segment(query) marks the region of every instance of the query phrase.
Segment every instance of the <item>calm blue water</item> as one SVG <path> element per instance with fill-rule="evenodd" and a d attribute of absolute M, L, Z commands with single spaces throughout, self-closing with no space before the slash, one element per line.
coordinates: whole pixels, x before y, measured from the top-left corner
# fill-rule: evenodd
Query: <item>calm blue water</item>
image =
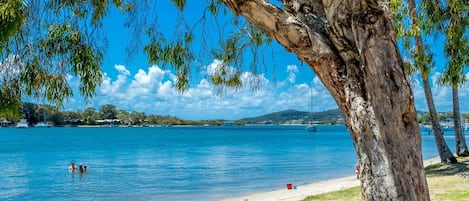
<path fill-rule="evenodd" d="M 350 137 L 343 126 L 324 126 L 316 133 L 308 133 L 301 127 L 182 127 L 160 128 L 32 128 L 26 129 L 0 128 L 0 159 L 1 163 L 0 186 L 0 200 L 176 200 L 213 200 L 250 193 L 284 188 L 286 183 L 293 183 L 299 185 L 321 180 L 352 175 L 356 157 Z M 423 135 L 423 144 L 424 158 L 436 157 L 437 153 L 432 136 Z M 82 176 L 77 173 L 69 173 L 67 169 L 71 160 L 88 165 L 90 170 Z M 454 137 L 448 136 L 448 145 L 454 148 Z"/>

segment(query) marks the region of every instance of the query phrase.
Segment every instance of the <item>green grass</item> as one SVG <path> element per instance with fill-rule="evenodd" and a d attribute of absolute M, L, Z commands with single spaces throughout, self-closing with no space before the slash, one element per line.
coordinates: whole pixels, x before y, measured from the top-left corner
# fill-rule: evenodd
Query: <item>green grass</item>
<path fill-rule="evenodd" d="M 433 201 L 469 201 L 469 178 L 462 178 L 456 174 L 452 176 L 440 176 L 428 177 L 427 180 L 429 184 L 430 192 L 430 196 Z"/>
<path fill-rule="evenodd" d="M 429 187 L 431 200 L 436 201 L 469 201 L 469 178 L 463 178 L 459 175 L 463 173 L 469 174 L 469 157 L 461 157 L 457 159 L 459 163 L 453 164 L 437 164 L 429 166 L 425 168 Z M 304 201 L 317 201 L 321 200 L 338 201 L 350 201 L 361 200 L 361 187 L 355 187 L 347 189 L 339 191 L 316 195 L 307 197 Z"/>
<path fill-rule="evenodd" d="M 334 192 L 327 193 L 323 194 L 315 195 L 307 197 L 304 201 L 325 201 L 323 200 L 332 201 L 346 201 L 344 200 L 351 201 L 359 201 L 361 200 L 361 196 L 360 191 L 361 187 L 353 187 L 351 188 L 350 188 Z"/>

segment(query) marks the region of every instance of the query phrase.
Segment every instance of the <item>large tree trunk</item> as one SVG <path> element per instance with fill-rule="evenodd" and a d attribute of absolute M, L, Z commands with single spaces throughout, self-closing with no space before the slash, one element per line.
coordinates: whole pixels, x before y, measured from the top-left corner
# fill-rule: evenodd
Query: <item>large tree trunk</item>
<path fill-rule="evenodd" d="M 452 163 L 456 162 L 456 160 L 448 146 L 443 136 L 443 135 L 435 107 L 433 100 L 433 97 L 428 77 L 430 71 L 430 67 L 426 64 L 420 62 L 416 62 L 417 64 L 422 66 L 417 66 L 420 72 L 422 77 L 427 105 L 429 109 L 430 117 L 432 124 L 432 129 L 434 133 L 435 142 L 438 150 L 441 161 L 447 163 Z M 412 25 L 419 27 L 419 22 L 418 17 L 414 0 L 408 0 L 408 3 L 410 11 L 410 15 L 412 20 Z M 417 49 L 417 56 L 421 57 L 414 60 L 421 60 L 425 57 L 424 53 L 424 49 L 421 35 L 418 34 L 414 37 Z"/>
<path fill-rule="evenodd" d="M 309 64 L 335 99 L 346 120 L 346 124 L 353 139 L 356 151 L 360 161 L 360 173 L 362 188 L 362 199 L 367 200 L 430 200 L 422 161 L 420 132 L 416 116 L 413 97 L 395 41 L 395 34 L 387 3 L 383 1 L 369 1 L 349 0 L 345 1 L 323 0 L 322 2 L 309 0 L 283 1 L 286 11 L 262 0 L 221 0 L 231 9 L 244 17 L 267 35 L 275 39 L 289 51 L 296 53 L 300 59 Z M 323 20 L 328 21 L 324 25 Z"/>
<path fill-rule="evenodd" d="M 453 86 L 452 88 L 453 100 L 453 107 L 454 127 L 455 134 L 456 148 L 456 154 L 459 156 L 469 156 L 469 152 L 466 144 L 465 137 L 462 132 L 461 127 L 462 129 L 461 122 L 461 116 L 459 107 L 458 88 Z"/>

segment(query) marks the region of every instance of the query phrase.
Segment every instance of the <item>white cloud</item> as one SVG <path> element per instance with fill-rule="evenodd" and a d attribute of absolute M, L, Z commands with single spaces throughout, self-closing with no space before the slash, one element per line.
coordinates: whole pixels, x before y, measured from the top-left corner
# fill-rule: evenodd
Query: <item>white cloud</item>
<path fill-rule="evenodd" d="M 104 73 L 103 80 L 101 84 L 100 91 L 103 94 L 114 94 L 114 95 L 123 93 L 122 92 L 123 88 L 127 81 L 127 77 L 124 75 L 120 74 L 117 76 L 117 80 L 113 81 L 107 74 L 108 73 Z"/>
<path fill-rule="evenodd" d="M 287 68 L 287 72 L 289 73 L 288 77 L 288 81 L 291 83 L 295 83 L 296 81 L 296 74 L 299 73 L 298 69 L 296 65 L 288 65 Z"/>
<path fill-rule="evenodd" d="M 197 119 L 237 119 L 249 116 L 255 116 L 287 109 L 308 110 L 310 97 L 311 86 L 307 83 L 290 84 L 280 85 L 270 82 L 263 74 L 255 75 L 249 72 L 243 72 L 240 77 L 243 82 L 243 87 L 239 89 L 226 88 L 221 94 L 217 92 L 217 88 L 206 79 L 202 79 L 194 85 L 185 94 L 174 90 L 175 76 L 172 72 L 163 70 L 157 66 L 152 66 L 146 69 L 138 69 L 134 75 L 123 65 L 114 65 L 114 69 L 120 73 L 113 79 L 108 74 L 104 75 L 102 84 L 94 101 L 96 109 L 103 104 L 115 104 L 119 109 L 142 111 L 151 114 L 176 115 L 182 118 Z M 215 60 L 206 67 L 205 74 L 212 75 L 222 67 L 227 71 L 234 72 L 234 68 L 224 65 L 220 60 Z M 289 73 L 299 73 L 297 66 L 291 65 L 286 67 Z M 315 86 L 319 88 L 312 91 L 319 96 L 322 86 Z M 282 83 L 292 83 L 286 81 L 291 77 L 287 76 Z M 325 107 L 318 106 L 317 109 Z"/>
<path fill-rule="evenodd" d="M 125 66 L 121 65 L 117 65 L 117 64 L 114 66 L 116 70 L 118 70 L 119 73 L 126 76 L 130 75 L 130 71 L 127 70 Z"/>
<path fill-rule="evenodd" d="M 319 77 L 316 76 L 315 78 L 314 76 L 313 83 L 315 86 L 322 86 L 323 85 L 321 79 L 320 81 Z"/>
<path fill-rule="evenodd" d="M 287 68 L 287 72 L 291 72 L 298 73 L 299 71 L 298 72 L 298 67 L 295 65 L 288 65 Z"/>
<path fill-rule="evenodd" d="M 253 116 L 257 116 L 288 109 L 311 111 L 311 100 L 314 112 L 337 108 L 336 103 L 317 76 L 307 81 L 299 82 L 301 73 L 295 65 L 287 65 L 285 73 L 278 77 L 276 83 L 270 80 L 262 74 L 256 75 L 249 72 L 243 72 L 240 77 L 243 82 L 243 87 L 239 89 L 226 88 L 222 94 L 218 93 L 217 88 L 206 79 L 202 79 L 192 85 L 186 93 L 181 93 L 175 90 L 173 86 L 176 80 L 175 74 L 168 70 L 163 70 L 157 66 L 139 69 L 131 73 L 126 66 L 116 64 L 114 68 L 119 74 L 114 77 L 110 77 L 111 71 L 104 75 L 102 83 L 93 102 L 93 106 L 98 109 L 101 104 L 114 104 L 120 109 L 140 111 L 150 114 L 167 115 L 173 115 L 188 119 L 236 119 Z M 452 107 L 452 92 L 450 87 L 436 85 L 439 74 L 437 73 L 430 77 L 434 99 L 438 111 L 450 111 Z M 416 79 L 412 84 L 417 111 L 428 111 L 421 79 Z M 463 106 L 469 102 L 469 82 L 459 89 L 462 112 L 469 112 L 468 108 Z M 210 64 L 206 66 L 204 73 L 211 76 L 222 65 L 222 61 L 215 60 Z M 78 80 L 70 75 L 70 82 L 78 87 Z M 86 105 L 79 101 L 71 100 L 69 104 Z M 231 66 L 224 66 L 225 70 L 232 71 Z M 465 75 L 469 78 L 469 73 Z M 294 79 L 291 74 L 295 75 Z"/>
<path fill-rule="evenodd" d="M 432 82 L 430 83 L 433 87 L 438 86 L 438 82 L 439 78 L 443 75 L 439 72 L 437 72 L 433 74 L 430 78 L 430 79 Z"/>
<path fill-rule="evenodd" d="M 227 76 L 233 75 L 236 71 L 234 68 L 226 64 L 219 60 L 215 59 L 211 64 L 206 67 L 205 71 L 208 76 L 213 76 L 220 75 L 221 71 L 222 72 L 226 73 L 226 77 Z"/>
<path fill-rule="evenodd" d="M 144 95 L 146 96 L 157 93 L 161 86 L 162 85 L 164 85 L 163 80 L 165 76 L 166 73 L 172 74 L 168 72 L 170 71 L 164 71 L 157 66 L 153 66 L 148 69 L 148 73 L 142 69 L 137 70 L 139 71 L 135 74 L 134 78 L 131 82 L 128 91 L 127 89 L 127 94 L 132 97 L 136 97 Z"/>
<path fill-rule="evenodd" d="M 452 111 L 452 91 L 451 87 L 438 84 L 438 80 L 442 73 L 436 72 L 430 78 L 430 82 L 434 104 L 438 112 L 445 112 Z M 417 78 L 413 84 L 412 82 L 412 87 L 416 108 L 419 111 L 428 111 L 428 106 L 426 100 L 424 91 L 423 84 L 420 78 Z M 465 113 L 469 112 L 469 108 L 464 106 L 469 102 L 469 86 L 467 83 L 459 88 L 459 96 L 460 106 L 461 112 Z M 469 76 L 467 73 L 466 76 Z"/>

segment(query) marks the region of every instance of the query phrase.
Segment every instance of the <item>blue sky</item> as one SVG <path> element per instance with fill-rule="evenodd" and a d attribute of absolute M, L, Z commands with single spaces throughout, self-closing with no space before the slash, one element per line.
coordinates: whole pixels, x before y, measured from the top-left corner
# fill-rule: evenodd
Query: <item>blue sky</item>
<path fill-rule="evenodd" d="M 104 104 L 115 104 L 117 108 L 132 111 L 140 111 L 148 114 L 165 115 L 172 115 L 187 119 L 236 119 L 262 115 L 268 113 L 291 109 L 303 111 L 310 111 L 311 91 L 313 95 L 313 111 L 321 111 L 338 108 L 336 104 L 328 92 L 309 67 L 303 64 L 292 54 L 287 52 L 281 47 L 274 44 L 274 59 L 267 63 L 267 69 L 257 75 L 252 75 L 247 69 L 242 76 L 245 85 L 239 90 L 227 89 L 220 94 L 215 86 L 209 83 L 206 78 L 221 62 L 207 55 L 200 70 L 192 77 L 190 89 L 185 93 L 177 92 L 173 87 L 175 80 L 175 73 L 169 68 L 163 68 L 157 65 L 149 65 L 146 56 L 141 52 L 133 56 L 130 61 L 127 57 L 126 48 L 130 39 L 129 32 L 124 26 L 125 17 L 120 15 L 120 11 L 112 10 L 105 21 L 105 31 L 108 37 L 108 47 L 102 68 L 105 73 L 102 83 L 91 103 L 86 103 L 81 96 L 76 95 L 65 103 L 65 110 L 75 110 L 90 107 L 98 108 Z M 435 102 L 439 111 L 450 111 L 452 107 L 451 92 L 450 88 L 435 85 L 439 73 L 435 73 L 431 75 Z M 167 35 L 173 32 L 174 18 L 164 18 L 159 16 L 173 15 L 176 11 L 171 5 L 165 4 L 166 1 L 158 1 L 159 27 L 168 29 Z M 412 82 L 417 110 L 427 111 L 422 85 L 417 79 Z M 469 84 L 460 89 L 461 111 L 467 112 L 465 105 L 469 100 Z M 194 14 L 194 19 L 200 17 L 199 8 L 193 8 L 184 13 L 186 17 Z M 247 81 L 254 76 L 258 76 L 261 83 L 257 89 Z M 437 65 L 440 69 L 444 63 L 443 56 L 437 56 Z M 76 77 L 70 77 L 71 86 L 78 86 Z M 435 44 L 435 51 L 443 48 Z"/>

